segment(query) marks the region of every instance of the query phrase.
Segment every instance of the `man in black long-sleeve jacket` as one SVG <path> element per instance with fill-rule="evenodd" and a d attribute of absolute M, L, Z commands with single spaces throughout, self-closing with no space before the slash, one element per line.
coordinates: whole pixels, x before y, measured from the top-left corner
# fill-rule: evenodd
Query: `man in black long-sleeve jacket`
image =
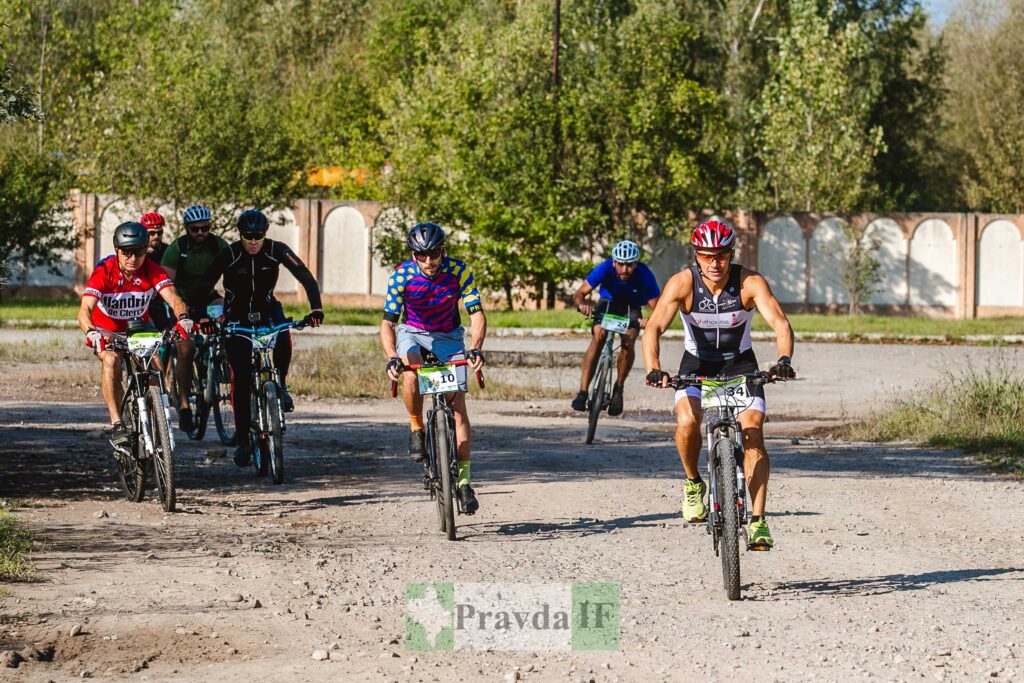
<path fill-rule="evenodd" d="M 219 278 L 224 277 L 224 314 L 226 323 L 248 327 L 277 325 L 285 321 L 282 305 L 273 295 L 281 264 L 303 285 L 311 307 L 310 325 L 320 326 L 324 318 L 319 287 L 311 272 L 286 244 L 265 238 L 269 225 L 267 217 L 260 210 L 250 209 L 240 214 L 237 223 L 241 239 L 219 253 L 204 276 L 203 291 L 212 290 Z M 233 374 L 233 390 L 232 395 L 237 433 L 234 460 L 240 466 L 247 466 L 250 458 L 249 430 L 251 422 L 250 405 L 252 358 L 252 344 L 244 338 L 234 336 L 228 338 L 227 351 Z M 280 372 L 282 387 L 282 408 L 286 413 L 294 410 L 294 403 L 285 385 L 292 352 L 291 334 L 286 330 L 280 334 L 274 349 L 274 363 Z"/>

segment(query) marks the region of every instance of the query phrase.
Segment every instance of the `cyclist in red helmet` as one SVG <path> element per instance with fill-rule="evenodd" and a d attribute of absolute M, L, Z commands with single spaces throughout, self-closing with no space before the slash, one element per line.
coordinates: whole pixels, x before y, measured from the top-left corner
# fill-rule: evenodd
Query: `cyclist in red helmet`
<path fill-rule="evenodd" d="M 794 339 L 790 323 L 764 277 L 752 270 L 732 261 L 736 240 L 735 230 L 728 222 L 712 219 L 694 229 L 690 241 L 695 253 L 695 264 L 670 277 L 648 322 L 643 340 L 643 351 L 649 385 L 667 386 L 669 377 L 660 367 L 660 338 L 678 311 L 685 328 L 685 349 L 679 370 L 680 375 L 719 376 L 757 372 L 758 365 L 752 346 L 750 331 L 751 319 L 755 308 L 775 332 L 778 359 L 770 372 L 786 380 L 795 376 L 791 363 Z M 751 497 L 753 518 L 748 530 L 750 544 L 770 547 L 775 544 L 764 518 L 770 465 L 765 449 L 762 429 L 766 410 L 763 388 L 750 386 L 749 391 L 755 398 L 750 408 L 739 413 L 745 448 L 744 467 Z M 683 517 L 690 522 L 703 522 L 708 514 L 704 499 L 707 488 L 700 475 L 698 461 L 702 441 L 700 396 L 698 387 L 690 387 L 676 391 L 675 413 L 677 422 L 675 440 L 687 479 L 684 486 Z"/>
<path fill-rule="evenodd" d="M 147 230 L 149 241 L 147 248 L 147 260 L 155 264 L 159 265 L 168 245 L 162 240 L 165 229 L 165 220 L 159 212 L 152 211 L 144 214 L 140 217 L 139 221 Z M 173 320 L 165 303 L 161 297 L 153 297 L 148 311 L 150 321 L 160 330 L 165 330 L 172 324 Z"/>

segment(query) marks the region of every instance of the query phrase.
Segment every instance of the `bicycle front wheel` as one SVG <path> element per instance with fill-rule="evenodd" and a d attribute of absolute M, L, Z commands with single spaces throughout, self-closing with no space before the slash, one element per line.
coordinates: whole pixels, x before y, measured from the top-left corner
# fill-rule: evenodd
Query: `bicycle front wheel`
<path fill-rule="evenodd" d="M 585 444 L 592 444 L 594 438 L 599 417 L 603 407 L 607 381 L 607 374 L 610 368 L 607 362 L 606 357 L 602 356 L 599 360 L 595 374 L 591 381 L 589 417 Z"/>
<path fill-rule="evenodd" d="M 149 421 L 150 431 L 154 447 L 153 458 L 153 466 L 159 499 L 164 510 L 168 512 L 174 512 L 176 501 L 174 474 L 173 454 L 162 395 L 158 387 L 149 387 L 146 398 Z"/>
<path fill-rule="evenodd" d="M 218 435 L 222 443 L 226 445 L 234 445 L 236 436 L 236 431 L 232 393 L 230 365 L 225 355 L 221 354 L 214 356 L 207 369 L 207 380 L 210 384 L 212 401 L 211 406 Z"/>
<path fill-rule="evenodd" d="M 265 444 L 265 453 L 269 466 L 271 477 L 274 484 L 282 484 L 284 479 L 283 447 L 282 434 L 281 412 L 278 394 L 278 385 L 274 382 L 268 382 L 263 386 L 264 399 L 262 403 L 263 417 L 263 423 L 267 429 Z"/>
<path fill-rule="evenodd" d="M 144 495 L 146 483 L 146 471 L 143 461 L 145 447 L 144 440 L 141 436 L 137 407 L 133 396 L 129 396 L 126 401 L 124 410 L 122 414 L 122 422 L 133 432 L 131 452 L 127 453 L 115 451 L 114 456 L 117 464 L 120 484 L 127 500 L 131 502 L 140 502 Z M 125 367 L 124 372 L 130 371 Z"/>
<path fill-rule="evenodd" d="M 193 409 L 193 430 L 188 433 L 189 440 L 201 441 L 205 435 L 211 408 L 210 403 L 207 399 L 208 393 L 207 384 L 209 377 L 207 369 L 209 362 L 202 357 L 206 349 L 197 347 L 195 353 L 195 359 L 193 367 L 193 392 L 190 397 L 190 404 Z"/>
<path fill-rule="evenodd" d="M 721 518 L 721 537 L 719 543 L 719 550 L 722 563 L 724 586 L 729 600 L 738 600 L 740 596 L 740 562 L 739 555 L 740 517 L 737 497 L 736 458 L 736 443 L 730 439 L 720 439 L 716 444 L 716 475 Z"/>
<path fill-rule="evenodd" d="M 452 463 L 456 457 L 453 434 L 449 424 L 447 415 L 443 410 L 439 410 L 434 413 L 434 445 L 436 456 L 436 463 L 439 486 L 436 492 L 438 512 L 441 523 L 441 530 L 446 532 L 448 540 L 455 540 L 454 503 L 452 472 Z"/>

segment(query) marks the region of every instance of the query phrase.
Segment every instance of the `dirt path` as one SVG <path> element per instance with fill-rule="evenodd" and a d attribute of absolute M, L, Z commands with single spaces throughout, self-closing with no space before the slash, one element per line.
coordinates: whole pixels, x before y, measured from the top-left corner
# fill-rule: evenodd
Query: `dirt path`
<path fill-rule="evenodd" d="M 44 542 L 34 556 L 37 581 L 6 586 L 14 593 L 0 602 L 0 651 L 52 644 L 53 662 L 30 661 L 0 671 L 2 680 L 65 680 L 85 675 L 104 680 L 516 680 L 796 680 L 1018 679 L 1024 670 L 1024 563 L 1020 553 L 1024 487 L 952 454 L 910 448 L 791 440 L 778 428 L 768 444 L 775 461 L 769 507 L 777 551 L 742 555 L 744 600 L 731 604 L 723 598 L 720 567 L 703 528 L 685 525 L 679 517 L 681 471 L 665 421 L 608 419 L 594 447 L 581 446 L 584 423 L 553 402 L 473 404 L 478 440 L 473 473 L 482 506 L 478 516 L 458 519 L 460 542 L 447 543 L 435 529 L 433 508 L 420 487 L 417 469 L 401 455 L 405 435 L 397 402 L 302 402 L 287 435 L 287 483 L 277 488 L 234 466 L 210 440 L 179 445 L 179 513 L 165 516 L 152 498 L 141 504 L 123 503 L 99 430 L 100 406 L 0 400 L 0 494 L 32 503 L 17 514 Z M 443 581 L 526 582 L 610 581 L 621 585 L 621 646 L 616 652 L 411 652 L 403 645 L 406 583 Z M 332 653 L 333 660 L 313 661 L 317 649 Z"/>

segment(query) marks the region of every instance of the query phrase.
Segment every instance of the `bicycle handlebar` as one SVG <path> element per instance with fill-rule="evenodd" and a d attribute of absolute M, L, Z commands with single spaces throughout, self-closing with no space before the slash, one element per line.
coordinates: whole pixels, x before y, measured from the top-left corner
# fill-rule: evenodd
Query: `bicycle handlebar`
<path fill-rule="evenodd" d="M 100 328 L 95 328 L 101 335 L 111 340 L 107 347 L 113 350 L 126 350 L 129 335 L 125 333 L 120 333 Z M 175 327 L 171 327 L 161 333 L 161 344 L 176 343 L 184 339 Z"/>
<path fill-rule="evenodd" d="M 691 375 L 674 375 L 669 377 L 667 387 L 660 384 L 648 384 L 655 388 L 668 388 L 679 389 L 698 385 L 707 380 L 720 382 L 743 377 L 755 384 L 764 384 L 789 381 L 765 371 L 759 371 L 751 373 L 742 373 L 734 375 L 707 376 Z M 795 374 L 792 379 L 796 379 Z"/>
<path fill-rule="evenodd" d="M 424 368 L 447 366 L 466 366 L 470 365 L 470 361 L 463 359 L 458 360 L 451 360 L 447 362 L 439 364 L 405 364 L 403 367 L 403 372 L 408 371 L 413 371 Z M 485 389 L 485 381 L 481 370 L 476 370 L 475 374 L 478 385 L 481 389 Z M 397 381 L 392 380 L 391 385 L 391 398 L 397 397 Z"/>
<path fill-rule="evenodd" d="M 289 328 L 302 329 L 309 325 L 309 316 L 307 316 L 298 321 L 288 321 L 272 327 L 254 328 L 235 325 L 225 325 L 223 328 L 226 333 L 245 333 L 255 335 L 264 335 L 282 331 Z"/>

